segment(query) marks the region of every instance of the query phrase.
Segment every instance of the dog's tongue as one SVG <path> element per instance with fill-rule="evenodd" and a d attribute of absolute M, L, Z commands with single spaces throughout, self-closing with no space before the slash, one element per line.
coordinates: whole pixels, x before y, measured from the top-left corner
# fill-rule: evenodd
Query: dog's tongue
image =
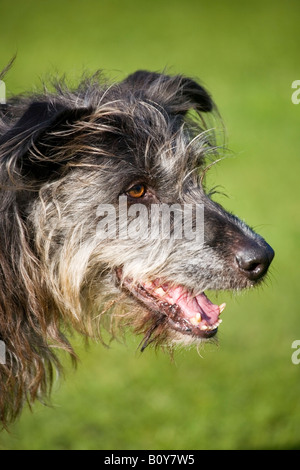
<path fill-rule="evenodd" d="M 208 325 L 214 325 L 218 320 L 221 311 L 225 308 L 225 303 L 220 306 L 213 304 L 207 297 L 204 293 L 202 293 L 196 297 L 192 297 L 190 293 L 181 286 L 176 287 L 172 288 L 169 287 L 167 291 L 167 296 L 172 303 L 176 303 L 181 309 L 185 316 L 190 320 L 200 318 Z M 198 317 L 200 313 L 201 317 Z"/>

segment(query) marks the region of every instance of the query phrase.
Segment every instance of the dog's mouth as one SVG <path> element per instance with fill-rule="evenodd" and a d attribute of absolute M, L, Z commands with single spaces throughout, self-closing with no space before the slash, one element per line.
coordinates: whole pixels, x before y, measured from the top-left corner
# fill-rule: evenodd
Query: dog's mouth
<path fill-rule="evenodd" d="M 218 327 L 222 321 L 219 317 L 226 305 L 225 303 L 218 305 L 212 303 L 208 298 L 204 292 L 195 296 L 181 285 L 174 286 L 173 284 L 159 280 L 136 283 L 128 278 L 122 278 L 122 288 L 126 290 L 148 309 L 152 313 L 163 319 L 171 329 L 186 335 L 191 335 L 197 338 L 211 338 L 217 333 Z"/>

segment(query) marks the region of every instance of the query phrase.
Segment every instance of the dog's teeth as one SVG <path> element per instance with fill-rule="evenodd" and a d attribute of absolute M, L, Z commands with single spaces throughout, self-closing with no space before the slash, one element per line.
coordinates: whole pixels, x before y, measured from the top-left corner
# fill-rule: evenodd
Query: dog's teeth
<path fill-rule="evenodd" d="M 143 282 L 142 284 L 146 289 L 151 290 L 153 289 L 153 284 L 151 282 L 147 281 Z"/>
<path fill-rule="evenodd" d="M 202 320 L 201 314 L 199 313 L 197 313 L 196 316 L 191 318 L 190 321 L 192 324 L 196 326 L 199 325 L 199 324 Z"/>
<path fill-rule="evenodd" d="M 220 320 L 219 320 L 215 323 L 212 325 L 202 325 L 200 328 L 201 330 L 206 331 L 211 331 L 217 328 L 222 322 L 221 318 Z"/>
<path fill-rule="evenodd" d="M 154 291 L 155 293 L 161 297 L 165 295 L 165 291 L 160 287 L 158 289 L 157 287 Z"/>
<path fill-rule="evenodd" d="M 219 313 L 222 313 L 224 310 L 226 306 L 226 303 L 222 303 L 219 307 Z"/>

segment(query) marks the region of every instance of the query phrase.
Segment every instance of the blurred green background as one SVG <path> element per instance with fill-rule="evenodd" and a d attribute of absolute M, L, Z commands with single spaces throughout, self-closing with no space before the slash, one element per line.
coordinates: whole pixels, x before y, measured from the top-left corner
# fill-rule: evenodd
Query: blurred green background
<path fill-rule="evenodd" d="M 17 59 L 6 80 L 8 94 L 34 89 L 50 74 L 63 73 L 73 81 L 84 71 L 104 69 L 112 79 L 120 79 L 139 68 L 161 71 L 166 67 L 172 72 L 200 78 L 214 96 L 225 123 L 231 156 L 210 171 L 208 183 L 221 185 L 229 198 L 219 197 L 220 202 L 244 219 L 265 237 L 275 250 L 276 256 L 267 282 L 264 287 L 237 295 L 221 294 L 218 299 L 227 303 L 217 345 L 210 344 L 202 348 L 176 352 L 173 363 L 168 355 L 148 349 L 142 354 L 137 352 L 138 339 L 129 336 L 126 346 L 113 341 L 109 350 L 96 343 L 85 351 L 79 339 L 75 340 L 81 361 L 76 372 L 67 364 L 67 380 L 56 383 L 52 408 L 36 404 L 32 413 L 27 409 L 9 433 L 0 433 L 0 449 L 300 449 L 300 366 L 292 363 L 292 342 L 300 338 L 299 277 L 299 245 L 300 225 L 299 208 L 300 106 L 292 103 L 292 81 L 300 80 L 299 31 L 300 4 L 298 0 L 277 1 L 143 0 L 0 0 L 0 69 L 17 53 Z"/>

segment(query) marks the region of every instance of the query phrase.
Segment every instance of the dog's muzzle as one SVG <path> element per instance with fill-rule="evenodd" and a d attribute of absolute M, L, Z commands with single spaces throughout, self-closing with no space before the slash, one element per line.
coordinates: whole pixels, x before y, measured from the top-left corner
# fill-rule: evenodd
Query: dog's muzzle
<path fill-rule="evenodd" d="M 164 280 L 158 279 L 146 281 L 136 282 L 127 277 L 123 278 L 122 269 L 120 268 L 116 270 L 120 287 L 136 300 L 140 304 L 150 312 L 160 321 L 168 325 L 168 327 L 182 334 L 193 336 L 194 338 L 205 339 L 213 337 L 218 332 L 218 327 L 223 320 L 219 317 L 227 305 L 224 303 L 217 305 L 211 302 L 204 292 L 194 296 L 187 288 L 181 285 L 175 285 Z M 235 269 L 239 275 L 245 278 L 253 285 L 260 282 L 267 272 L 274 256 L 274 250 L 258 235 L 256 239 L 245 238 L 236 245 L 234 251 Z"/>

